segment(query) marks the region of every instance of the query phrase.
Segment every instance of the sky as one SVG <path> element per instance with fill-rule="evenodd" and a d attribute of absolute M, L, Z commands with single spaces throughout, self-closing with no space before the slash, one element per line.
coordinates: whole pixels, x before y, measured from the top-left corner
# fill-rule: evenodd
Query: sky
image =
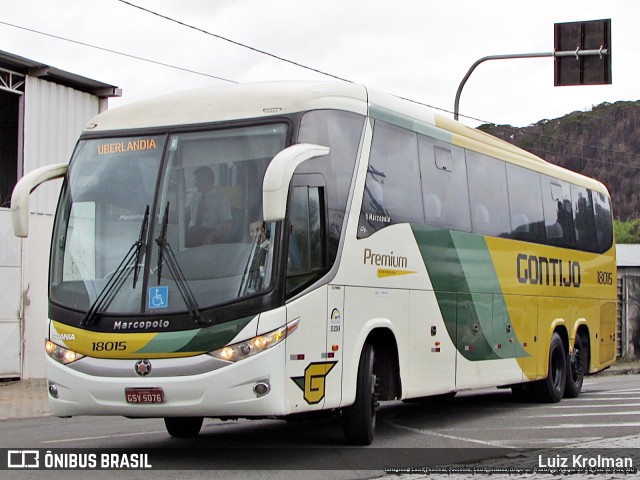
<path fill-rule="evenodd" d="M 554 87 L 553 58 L 498 60 L 483 63 L 475 70 L 462 90 L 460 105 L 461 121 L 474 127 L 484 122 L 522 126 L 576 111 L 583 111 L 601 103 L 640 99 L 640 51 L 638 31 L 640 0 L 461 0 L 435 1 L 424 0 L 128 0 L 132 3 L 189 25 L 332 75 L 452 112 L 456 91 L 466 72 L 477 59 L 490 55 L 550 52 L 554 50 L 554 23 L 606 19 L 612 21 L 612 85 L 565 87 Z M 0 46 L 0 50 L 122 88 L 123 97 L 110 99 L 109 108 L 173 92 L 229 83 L 221 79 L 244 83 L 284 80 L 332 81 L 336 79 L 282 61 L 159 17 L 116 0 L 0 0 Z M 172 68 L 24 30 L 17 26 L 194 71 L 198 74 Z"/>

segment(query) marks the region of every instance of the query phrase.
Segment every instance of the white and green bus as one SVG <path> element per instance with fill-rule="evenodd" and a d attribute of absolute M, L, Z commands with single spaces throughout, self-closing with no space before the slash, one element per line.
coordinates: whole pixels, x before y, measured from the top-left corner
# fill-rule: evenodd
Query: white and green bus
<path fill-rule="evenodd" d="M 373 442 L 378 401 L 419 398 L 487 387 L 510 387 L 517 395 L 551 403 L 579 393 L 585 376 L 615 362 L 616 278 L 611 206 L 607 190 L 601 183 L 550 164 L 511 145 L 432 112 L 428 108 L 351 83 L 274 83 L 218 87 L 173 95 L 112 109 L 93 118 L 81 135 L 70 162 L 33 171 L 21 179 L 12 198 L 16 235 L 28 235 L 28 194 L 43 181 L 64 176 L 51 244 L 48 334 L 46 339 L 48 390 L 54 416 L 109 415 L 163 418 L 171 436 L 197 436 L 204 418 L 289 418 L 313 412 L 334 412 L 342 416 L 346 441 L 364 445 Z"/>

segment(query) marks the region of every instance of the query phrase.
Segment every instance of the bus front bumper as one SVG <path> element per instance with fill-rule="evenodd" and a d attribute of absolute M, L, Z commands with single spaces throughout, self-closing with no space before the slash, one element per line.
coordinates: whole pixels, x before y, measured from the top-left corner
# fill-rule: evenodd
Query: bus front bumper
<path fill-rule="evenodd" d="M 131 371 L 130 376 L 117 376 L 89 374 L 47 358 L 47 374 L 50 405 L 55 416 L 64 417 L 82 415 L 114 415 L 132 417 L 168 417 L 191 416 L 216 417 L 264 417 L 281 416 L 285 414 L 285 382 L 284 343 L 247 359 L 210 371 L 188 375 L 168 376 L 154 375 L 154 368 L 145 377 L 135 373 L 136 360 L 101 360 L 102 365 L 109 365 L 113 372 Z M 143 403 L 131 403 L 131 394 L 128 402 L 126 392 L 133 389 L 148 394 L 137 397 Z M 162 359 L 165 365 L 173 361 L 178 366 L 184 359 Z M 159 361 L 151 359 L 151 366 Z"/>

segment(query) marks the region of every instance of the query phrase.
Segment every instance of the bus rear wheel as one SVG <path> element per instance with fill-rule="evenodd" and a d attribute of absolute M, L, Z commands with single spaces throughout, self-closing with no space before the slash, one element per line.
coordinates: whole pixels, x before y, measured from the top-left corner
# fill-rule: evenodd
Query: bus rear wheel
<path fill-rule="evenodd" d="M 352 406 L 344 409 L 342 413 L 343 427 L 346 442 L 353 445 L 368 445 L 372 443 L 374 436 L 378 404 L 376 392 L 376 386 L 377 380 L 373 370 L 374 362 L 374 349 L 372 345 L 368 344 L 363 348 L 359 362 L 355 402 Z"/>
<path fill-rule="evenodd" d="M 538 401 L 548 403 L 558 403 L 562 398 L 565 390 L 567 371 L 567 356 L 563 341 L 558 333 L 554 332 L 551 339 L 549 354 L 549 359 L 547 377 L 542 380 L 536 381 L 533 386 L 535 397 Z"/>
<path fill-rule="evenodd" d="M 569 398 L 575 398 L 579 396 L 583 383 L 585 374 L 587 367 L 586 363 L 587 357 L 586 351 L 585 351 L 580 337 L 576 336 L 574 344 L 573 352 L 570 356 L 567 367 L 566 384 L 564 393 L 564 397 Z"/>
<path fill-rule="evenodd" d="M 188 438 L 197 436 L 199 434 L 203 421 L 203 417 L 165 417 L 164 420 L 167 431 L 172 437 L 179 438 Z"/>

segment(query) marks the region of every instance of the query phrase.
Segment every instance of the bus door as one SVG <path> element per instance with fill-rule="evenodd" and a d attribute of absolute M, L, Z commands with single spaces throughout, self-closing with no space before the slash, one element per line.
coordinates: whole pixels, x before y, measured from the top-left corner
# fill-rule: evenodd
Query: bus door
<path fill-rule="evenodd" d="M 327 248 L 327 220 L 324 180 L 320 174 L 294 175 L 289 207 L 290 217 L 289 228 L 286 289 L 287 297 L 291 299 L 287 304 L 287 322 L 300 319 L 295 333 L 287 341 L 287 375 L 291 380 L 288 389 L 289 409 L 292 413 L 338 406 L 341 398 L 341 374 L 342 322 L 343 291 L 341 287 L 321 286 L 312 290 L 314 283 L 328 271 Z"/>

